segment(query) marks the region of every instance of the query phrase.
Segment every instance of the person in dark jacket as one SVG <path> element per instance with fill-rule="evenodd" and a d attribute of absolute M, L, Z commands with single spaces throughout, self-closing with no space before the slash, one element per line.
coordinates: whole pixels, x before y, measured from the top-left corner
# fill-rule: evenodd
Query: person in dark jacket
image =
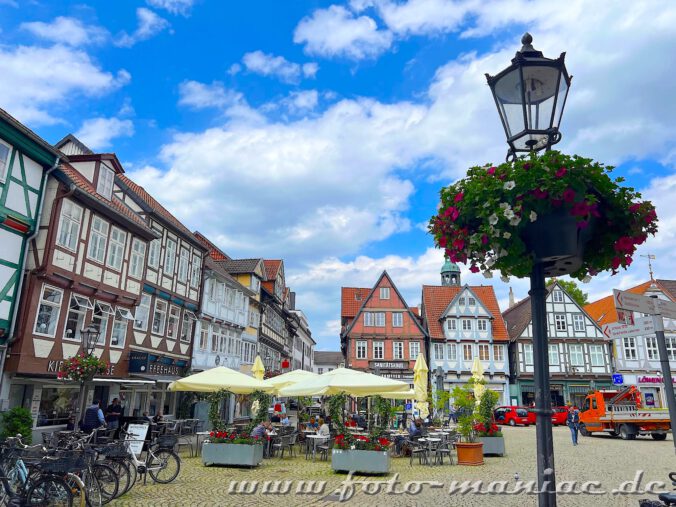
<path fill-rule="evenodd" d="M 98 428 L 102 426 L 105 427 L 106 425 L 105 418 L 99 400 L 94 400 L 92 405 L 86 409 L 82 425 L 82 430 L 89 433 Z"/>
<path fill-rule="evenodd" d="M 571 431 L 572 442 L 574 446 L 578 446 L 578 435 L 580 419 L 580 411 L 576 406 L 572 406 L 569 410 L 567 417 L 567 424 Z"/>

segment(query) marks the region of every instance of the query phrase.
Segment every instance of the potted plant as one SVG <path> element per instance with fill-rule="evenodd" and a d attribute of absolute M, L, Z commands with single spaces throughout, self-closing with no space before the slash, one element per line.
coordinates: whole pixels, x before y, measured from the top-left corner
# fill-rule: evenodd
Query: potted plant
<path fill-rule="evenodd" d="M 57 375 L 57 379 L 77 381 L 81 383 L 91 381 L 97 375 L 105 373 L 109 366 L 107 362 L 98 358 L 94 355 L 81 353 L 73 357 L 66 359 L 62 362 Z"/>
<path fill-rule="evenodd" d="M 602 271 L 611 270 L 613 274 L 630 265 L 636 248 L 657 231 L 657 218 L 654 206 L 648 201 L 640 201 L 640 194 L 632 188 L 620 186 L 624 178 L 610 178 L 613 168 L 576 155 L 568 156 L 555 150 L 540 155 L 534 154 L 495 166 L 490 165 L 471 167 L 465 178 L 441 190 L 441 201 L 438 214 L 430 220 L 429 229 L 450 260 L 469 264 L 471 272 L 481 272 L 490 279 L 492 270 L 499 270 L 505 280 L 510 276 L 522 277 L 529 276 L 535 263 L 544 263 L 546 276 L 567 274 L 584 281 Z"/>
<path fill-rule="evenodd" d="M 458 415 L 457 431 L 462 436 L 462 441 L 456 442 L 457 458 L 458 465 L 470 465 L 475 466 L 484 464 L 483 455 L 483 443 L 476 440 L 476 434 L 474 429 L 475 421 L 475 417 L 476 401 L 474 395 L 472 378 L 468 383 L 462 386 L 458 386 L 454 387 L 452 394 Z"/>
<path fill-rule="evenodd" d="M 483 455 L 495 455 L 504 456 L 505 450 L 504 437 L 498 426 L 494 423 L 493 412 L 500 396 L 494 391 L 487 389 L 480 395 L 479 404 L 475 413 L 475 418 L 474 431 L 477 437 L 477 441 L 483 442 Z"/>
<path fill-rule="evenodd" d="M 384 437 L 355 435 L 347 433 L 341 433 L 336 436 L 332 452 L 332 470 L 337 471 L 384 474 L 389 472 L 391 463 L 389 450 L 393 442 Z"/>
<path fill-rule="evenodd" d="M 263 451 L 266 440 L 253 437 L 245 433 L 241 434 L 229 433 L 225 431 L 216 430 L 210 432 L 209 437 L 204 443 L 202 447 L 202 461 L 205 466 L 215 464 L 253 467 L 259 465 L 263 459 Z"/>

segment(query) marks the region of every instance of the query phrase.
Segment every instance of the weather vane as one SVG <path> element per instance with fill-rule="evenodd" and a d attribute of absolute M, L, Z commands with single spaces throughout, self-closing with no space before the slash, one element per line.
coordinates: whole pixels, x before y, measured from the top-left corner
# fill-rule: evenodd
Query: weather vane
<path fill-rule="evenodd" d="M 652 265 L 651 261 L 656 259 L 656 256 L 653 254 L 647 254 L 645 255 L 640 255 L 640 256 L 648 259 L 648 260 L 649 271 L 651 283 L 655 281 L 653 275 Z"/>

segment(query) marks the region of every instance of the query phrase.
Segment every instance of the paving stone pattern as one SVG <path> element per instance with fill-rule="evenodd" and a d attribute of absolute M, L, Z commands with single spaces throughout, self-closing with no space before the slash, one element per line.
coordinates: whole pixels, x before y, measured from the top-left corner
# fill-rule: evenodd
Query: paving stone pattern
<path fill-rule="evenodd" d="M 501 458 L 488 457 L 484 466 L 474 467 L 451 465 L 435 466 L 419 465 L 416 459 L 411 467 L 408 458 L 392 459 L 392 472 L 389 476 L 353 477 L 357 481 L 387 481 L 398 475 L 396 484 L 388 486 L 371 484 L 365 488 L 360 484 L 354 484 L 354 497 L 342 503 L 334 492 L 339 488 L 349 491 L 344 484 L 348 475 L 331 472 L 330 462 L 305 460 L 304 456 L 266 459 L 257 469 L 243 469 L 201 465 L 199 458 L 190 458 L 184 452 L 181 473 L 173 484 L 165 485 L 153 484 L 149 478 L 147 485 L 137 484 L 131 492 L 110 505 L 114 507 L 131 506 L 234 506 L 238 507 L 274 505 L 278 507 L 313 505 L 388 506 L 481 506 L 492 505 L 525 507 L 537 505 L 537 497 L 530 494 L 506 495 L 448 494 L 452 482 L 484 480 L 483 490 L 487 489 L 489 481 L 506 481 L 506 485 L 494 485 L 498 489 L 515 490 L 517 472 L 522 482 L 535 481 L 535 428 L 504 428 L 507 455 Z M 610 491 L 626 481 L 633 481 L 639 469 L 644 471 L 641 488 L 651 481 L 668 482 L 667 474 L 676 469 L 672 438 L 659 442 L 643 436 L 633 442 L 607 437 L 581 437 L 578 447 L 572 447 L 569 430 L 565 427 L 554 428 L 554 436 L 557 482 L 566 481 L 599 481 L 603 490 Z M 623 496 L 608 494 L 601 495 L 558 495 L 559 507 L 594 506 L 637 507 L 639 498 L 657 498 L 647 493 Z M 257 490 L 252 494 L 229 492 L 235 481 L 258 481 Z M 297 493 L 298 481 L 316 481 L 315 486 L 326 481 L 321 494 Z M 268 482 L 268 492 L 264 493 L 265 481 L 280 481 L 278 488 L 290 487 L 288 494 L 270 494 L 275 482 Z M 418 485 L 412 481 L 429 481 L 433 483 Z M 422 489 L 416 494 L 411 494 L 418 488 Z M 378 489 L 378 494 L 367 494 Z"/>

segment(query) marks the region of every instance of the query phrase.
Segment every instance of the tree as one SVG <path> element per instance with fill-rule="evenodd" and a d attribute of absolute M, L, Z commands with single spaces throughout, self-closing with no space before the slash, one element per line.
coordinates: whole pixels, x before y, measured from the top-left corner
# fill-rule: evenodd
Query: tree
<path fill-rule="evenodd" d="M 582 291 L 578 286 L 576 282 L 572 281 L 559 280 L 552 278 L 547 281 L 546 285 L 548 287 L 557 282 L 568 294 L 571 298 L 581 306 L 585 306 L 588 302 L 588 294 Z"/>

